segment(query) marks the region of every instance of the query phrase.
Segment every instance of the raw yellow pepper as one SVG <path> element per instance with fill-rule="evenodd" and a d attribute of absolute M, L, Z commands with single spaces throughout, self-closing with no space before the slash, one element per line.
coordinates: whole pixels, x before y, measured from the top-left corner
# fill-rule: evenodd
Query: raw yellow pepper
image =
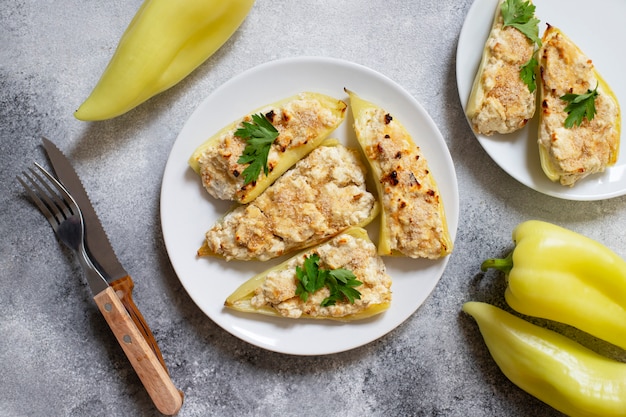
<path fill-rule="evenodd" d="M 609 417 L 626 416 L 626 364 L 604 357 L 558 333 L 533 324 L 489 304 L 478 302 L 466 302 L 462 309 L 477 321 L 482 335 L 491 355 L 506 377 L 519 387 L 554 408 L 572 417 L 587 417 L 596 416 Z"/>
<path fill-rule="evenodd" d="M 480 266 L 483 271 L 493 267 L 506 273 L 508 282 L 505 297 L 508 304 L 515 310 L 523 314 L 565 323 L 618 346 L 626 349 L 626 262 L 610 249 L 596 241 L 572 231 L 546 222 L 532 220 L 519 224 L 512 233 L 516 247 L 505 259 L 488 259 Z"/>
<path fill-rule="evenodd" d="M 183 0 L 179 1 L 165 0 L 145 0 L 124 33 L 112 58 L 99 81 L 91 94 L 75 113 L 75 117 L 80 120 L 90 121 L 110 119 L 125 113 L 157 94 L 173 86 L 183 79 L 221 47 L 232 35 L 244 20 L 255 0 Z"/>

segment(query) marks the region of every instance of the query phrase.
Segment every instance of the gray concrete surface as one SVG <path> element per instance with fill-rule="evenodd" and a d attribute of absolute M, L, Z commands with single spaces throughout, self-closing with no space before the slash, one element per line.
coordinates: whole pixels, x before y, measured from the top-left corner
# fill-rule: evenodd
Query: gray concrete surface
<path fill-rule="evenodd" d="M 460 312 L 463 301 L 486 300 L 502 306 L 504 283 L 493 275 L 483 276 L 478 269 L 483 258 L 501 254 L 511 247 L 510 232 L 521 221 L 534 218 L 555 222 L 598 239 L 624 256 L 625 197 L 595 202 L 564 201 L 535 192 L 512 179 L 491 160 L 473 136 L 465 120 L 456 90 L 455 61 L 457 38 L 472 0 L 370 1 L 258 1 L 240 29 L 223 48 L 183 82 L 123 116 L 106 122 L 86 123 L 74 120 L 73 112 L 95 84 L 140 1 L 5 0 L 0 7 L 0 236 L 0 416 L 148 416 L 159 415 L 94 305 L 76 260 L 55 238 L 49 226 L 26 197 L 14 177 L 35 161 L 46 162 L 39 138 L 44 135 L 52 139 L 74 160 L 118 255 L 135 280 L 135 298 L 159 342 L 174 381 L 187 395 L 179 416 L 551 416 L 559 413 L 509 383 L 490 358 L 474 321 Z M 367 66 L 395 80 L 421 103 L 441 129 L 456 166 L 460 190 L 460 220 L 454 253 L 436 289 L 416 313 L 391 333 L 363 347 L 330 356 L 298 357 L 265 351 L 237 339 L 213 323 L 191 300 L 171 267 L 161 233 L 159 213 L 160 185 L 168 153 L 185 121 L 203 99 L 224 82 L 243 71 L 270 60 L 301 55 L 338 57 Z"/>

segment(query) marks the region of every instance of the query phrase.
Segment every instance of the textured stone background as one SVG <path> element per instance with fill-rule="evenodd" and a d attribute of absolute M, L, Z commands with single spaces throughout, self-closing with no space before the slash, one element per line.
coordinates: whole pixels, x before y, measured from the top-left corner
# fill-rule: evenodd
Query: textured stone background
<path fill-rule="evenodd" d="M 456 90 L 455 61 L 457 38 L 472 0 L 376 0 L 258 1 L 240 29 L 220 51 L 183 82 L 125 115 L 110 121 L 89 124 L 75 120 L 72 114 L 94 86 L 140 1 L 30 0 L 4 0 L 0 8 L 0 236 L 0 410 L 2 416 L 156 416 L 151 401 L 94 306 L 75 259 L 56 240 L 47 223 L 26 198 L 14 177 L 34 161 L 46 161 L 40 145 L 41 134 L 52 138 L 74 160 L 119 257 L 136 280 L 135 298 L 159 341 L 174 381 L 187 395 L 180 416 L 334 415 L 355 416 L 546 416 L 559 414 L 508 382 L 490 358 L 474 321 L 459 311 L 464 300 L 486 300 L 502 306 L 504 283 L 494 274 L 481 275 L 478 267 L 484 258 L 504 253 L 510 246 L 510 232 L 520 221 L 535 218 L 551 221 L 587 234 L 624 255 L 625 197 L 596 202 L 563 201 L 537 193 L 512 179 L 490 159 L 474 138 L 464 118 Z M 373 343 L 345 353 L 319 357 L 294 357 L 265 351 L 238 340 L 214 324 L 194 305 L 171 268 L 162 238 L 159 215 L 160 182 L 168 154 L 181 127 L 202 99 L 233 76 L 266 61 L 300 55 L 337 57 L 365 65 L 395 80 L 422 104 L 440 128 L 454 160 L 459 181 L 461 210 L 455 250 L 440 283 L 421 308 L 400 327 Z"/>

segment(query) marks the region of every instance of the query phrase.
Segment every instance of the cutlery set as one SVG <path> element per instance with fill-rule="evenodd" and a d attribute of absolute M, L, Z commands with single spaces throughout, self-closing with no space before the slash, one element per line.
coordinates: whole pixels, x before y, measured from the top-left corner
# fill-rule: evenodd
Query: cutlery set
<path fill-rule="evenodd" d="M 183 404 L 183 393 L 174 386 L 157 343 L 144 318 L 132 299 L 134 283 L 117 258 L 109 242 L 104 230 L 77 174 L 67 158 L 50 140 L 43 138 L 43 144 L 55 172 L 56 177 L 35 162 L 35 168 L 30 168 L 17 178 L 40 211 L 44 214 L 59 239 L 76 254 L 94 297 L 95 302 L 158 410 L 163 414 L 172 415 L 176 414 Z"/>

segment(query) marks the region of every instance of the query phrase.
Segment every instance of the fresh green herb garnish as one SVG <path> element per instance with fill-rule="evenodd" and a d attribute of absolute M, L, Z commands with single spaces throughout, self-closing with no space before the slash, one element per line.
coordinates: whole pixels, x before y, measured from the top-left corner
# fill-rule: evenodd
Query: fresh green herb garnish
<path fill-rule="evenodd" d="M 516 0 L 505 0 L 500 7 L 504 22 L 504 27 L 509 26 L 513 27 L 517 29 L 535 43 L 539 46 L 541 46 L 541 41 L 539 37 L 538 30 L 539 19 L 534 17 L 535 7 L 530 1 Z"/>
<path fill-rule="evenodd" d="M 536 69 L 538 65 L 538 62 L 533 56 L 529 61 L 520 68 L 520 76 L 523 82 L 527 85 L 529 90 L 531 93 L 535 91 L 537 86 L 536 85 Z"/>
<path fill-rule="evenodd" d="M 296 270 L 297 284 L 296 293 L 305 303 L 308 299 L 309 295 L 326 286 L 330 291 L 330 296 L 324 299 L 320 305 L 323 307 L 335 305 L 337 301 L 345 299 L 354 304 L 354 299 L 360 299 L 361 293 L 354 288 L 362 284 L 351 271 L 343 268 L 331 270 L 322 269 L 319 266 L 320 259 L 318 254 L 313 254 L 305 258 L 303 268 L 297 265 Z"/>
<path fill-rule="evenodd" d="M 242 154 L 239 158 L 237 162 L 241 164 L 250 163 L 243 171 L 244 181 L 244 185 L 256 181 L 262 169 L 267 177 L 268 173 L 268 155 L 272 144 L 279 134 L 275 127 L 271 123 L 262 113 L 252 115 L 253 123 L 243 121 L 243 126 L 235 131 L 234 135 L 246 140 L 247 144 Z"/>
<path fill-rule="evenodd" d="M 596 113 L 595 103 L 595 99 L 598 95 L 597 86 L 593 91 L 588 89 L 586 94 L 574 94 L 572 93 L 561 96 L 560 99 L 567 102 L 569 104 L 564 109 L 568 114 L 564 124 L 566 128 L 570 128 L 575 125 L 580 126 L 585 117 L 589 122 L 593 119 Z"/>

